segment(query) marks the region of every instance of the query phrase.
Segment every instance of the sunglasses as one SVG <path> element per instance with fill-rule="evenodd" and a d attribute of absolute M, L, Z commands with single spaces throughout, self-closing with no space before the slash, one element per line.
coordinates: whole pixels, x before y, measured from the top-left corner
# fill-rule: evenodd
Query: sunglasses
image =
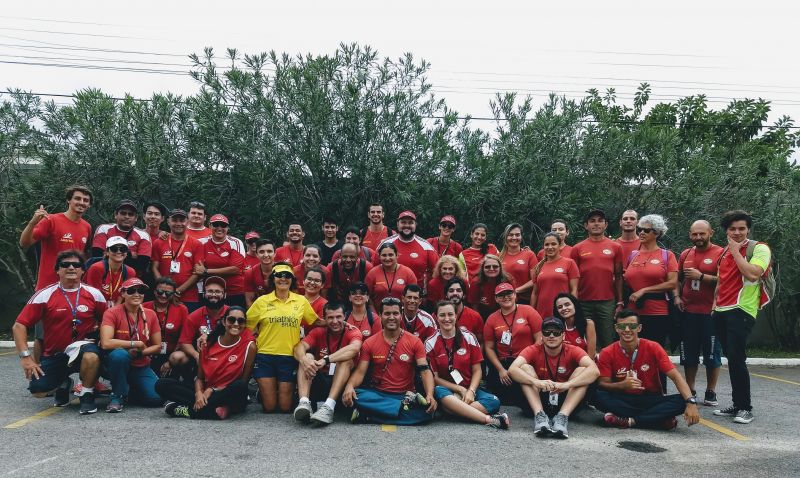
<path fill-rule="evenodd" d="M 448 229 L 453 229 L 455 228 L 455 224 L 444 222 L 442 223 L 440 223 L 440 227 Z"/>
<path fill-rule="evenodd" d="M 190 208 L 196 208 L 205 209 L 206 207 L 206 205 L 204 203 L 196 201 L 194 201 L 189 203 Z"/>
<path fill-rule="evenodd" d="M 211 227 L 216 228 L 227 228 L 228 226 L 229 225 L 223 222 L 213 222 L 212 224 L 211 222 Z"/>
<path fill-rule="evenodd" d="M 157 290 L 159 289 L 155 290 L 155 294 L 162 296 L 170 297 L 170 296 L 174 295 L 174 291 L 164 290 Z"/>
<path fill-rule="evenodd" d="M 136 294 L 143 295 L 147 292 L 147 288 L 143 286 L 137 286 L 135 287 L 130 287 L 126 289 L 125 290 L 127 295 L 132 295 Z"/>
<path fill-rule="evenodd" d="M 636 323 L 618 323 L 620 324 L 615 324 L 615 329 L 623 331 L 624 330 L 628 330 L 632 331 L 637 329 L 638 328 L 640 324 Z"/>
<path fill-rule="evenodd" d="M 382 299 L 381 303 L 384 305 L 401 305 L 401 300 L 393 297 L 387 297 L 383 299 Z"/>
<path fill-rule="evenodd" d="M 246 318 L 244 317 L 237 317 L 227 316 L 225 319 L 227 323 L 231 325 L 235 324 L 242 325 L 246 323 Z"/>
<path fill-rule="evenodd" d="M 513 293 L 513 291 L 505 291 L 495 295 L 498 298 L 504 298 L 511 297 Z"/>
<path fill-rule="evenodd" d="M 59 268 L 66 268 L 64 269 L 73 268 L 78 269 L 83 267 L 82 263 L 78 261 L 63 261 L 58 264 Z"/>
<path fill-rule="evenodd" d="M 369 293 L 367 291 L 359 290 L 353 290 L 355 291 L 350 291 L 350 295 L 355 296 L 365 296 Z"/>
<path fill-rule="evenodd" d="M 112 246 L 108 248 L 108 251 L 112 253 L 126 253 L 128 252 L 128 248 L 124 246 L 120 245 L 115 245 L 117 246 Z"/>
<path fill-rule="evenodd" d="M 294 277 L 292 273 L 281 271 L 283 272 L 278 272 L 273 274 L 274 279 L 275 278 L 286 279 L 290 279 Z"/>
<path fill-rule="evenodd" d="M 643 232 L 647 234 L 648 234 L 655 231 L 654 230 L 653 228 L 640 227 L 636 227 L 636 233 L 639 234 Z"/>
<path fill-rule="evenodd" d="M 500 269 L 500 265 L 484 265 L 483 268 L 487 270 L 496 270 Z"/>
<path fill-rule="evenodd" d="M 556 329 L 550 329 L 546 330 L 542 330 L 542 332 L 543 336 L 548 337 L 558 337 L 562 335 L 563 335 L 563 331 Z"/>

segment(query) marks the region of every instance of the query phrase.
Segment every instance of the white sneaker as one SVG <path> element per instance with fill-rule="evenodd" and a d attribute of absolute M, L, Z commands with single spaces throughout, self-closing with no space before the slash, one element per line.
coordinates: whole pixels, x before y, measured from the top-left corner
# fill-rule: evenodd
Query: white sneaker
<path fill-rule="evenodd" d="M 304 401 L 300 401 L 298 405 L 294 411 L 294 419 L 299 422 L 306 423 L 309 421 L 312 412 L 312 408 L 310 402 Z"/>
<path fill-rule="evenodd" d="M 317 411 L 311 415 L 310 419 L 313 425 L 327 425 L 332 423 L 334 418 L 334 411 L 325 404 L 319 406 Z"/>
<path fill-rule="evenodd" d="M 733 422 L 743 424 L 747 424 L 751 423 L 754 419 L 754 414 L 750 411 L 742 409 L 737 412 L 735 418 L 734 416 Z"/>

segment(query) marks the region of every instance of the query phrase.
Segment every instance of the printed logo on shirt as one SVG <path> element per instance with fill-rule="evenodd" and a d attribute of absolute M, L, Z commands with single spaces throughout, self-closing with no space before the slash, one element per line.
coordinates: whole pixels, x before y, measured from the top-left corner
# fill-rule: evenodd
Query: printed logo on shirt
<path fill-rule="evenodd" d="M 191 258 L 192 257 L 192 253 L 193 252 L 188 251 L 184 252 L 184 256 L 188 258 Z"/>
<path fill-rule="evenodd" d="M 467 351 L 465 348 L 461 348 L 457 350 L 456 353 L 461 356 L 466 355 Z"/>
<path fill-rule="evenodd" d="M 414 258 L 415 259 L 419 257 L 419 254 L 415 252 L 413 252 L 409 254 L 411 258 Z"/>
<path fill-rule="evenodd" d="M 564 269 L 560 267 L 558 267 L 553 270 L 557 273 L 563 273 L 564 271 Z"/>
<path fill-rule="evenodd" d="M 401 278 L 399 278 L 398 280 L 397 278 L 397 282 L 400 286 L 401 285 L 405 284 L 405 280 Z"/>
<path fill-rule="evenodd" d="M 650 368 L 648 364 L 643 364 L 640 368 L 641 371 L 644 372 L 648 371 Z"/>
<path fill-rule="evenodd" d="M 651 259 L 650 262 L 651 264 L 656 265 L 660 264 L 660 260 L 658 259 Z"/>
<path fill-rule="evenodd" d="M 625 367 L 621 367 L 623 368 L 618 369 L 616 373 L 616 375 L 626 375 L 627 373 L 627 368 Z"/>
<path fill-rule="evenodd" d="M 577 337 L 575 340 L 576 344 L 581 344 L 583 341 L 584 340 L 580 337 Z"/>
<path fill-rule="evenodd" d="M 713 262 L 711 258 L 707 258 L 703 260 L 704 264 L 708 264 L 707 265 L 712 263 Z"/>
<path fill-rule="evenodd" d="M 84 304 L 81 304 L 77 306 L 77 311 L 80 312 L 86 312 L 89 310 L 88 306 Z"/>
<path fill-rule="evenodd" d="M 136 245 L 136 241 L 132 240 L 128 240 L 127 242 L 128 246 L 132 247 Z"/>
<path fill-rule="evenodd" d="M 515 321 L 519 324 L 523 324 L 527 321 L 525 319 L 521 318 L 520 318 Z"/>
<path fill-rule="evenodd" d="M 365 336 L 369 336 L 371 333 L 371 331 L 369 330 L 362 330 L 362 335 Z"/>
<path fill-rule="evenodd" d="M 522 265 L 526 262 L 522 259 L 517 259 L 517 261 L 516 262 L 521 265 Z"/>
<path fill-rule="evenodd" d="M 175 324 L 171 323 L 168 323 L 164 326 L 168 329 L 170 329 L 170 330 L 175 328 Z"/>
<path fill-rule="evenodd" d="M 612 253 L 613 252 L 609 249 L 605 249 L 601 252 L 603 252 L 603 254 L 607 255 L 611 255 Z"/>
<path fill-rule="evenodd" d="M 65 233 L 62 238 L 63 240 L 67 240 L 71 241 L 73 238 L 71 233 Z"/>
<path fill-rule="evenodd" d="M 410 358 L 409 355 L 405 354 L 401 354 L 399 357 L 399 359 L 405 362 L 409 361 Z"/>
<path fill-rule="evenodd" d="M 81 240 L 83 243 L 87 243 L 88 238 L 86 237 L 82 237 Z"/>
<path fill-rule="evenodd" d="M 559 366 L 557 370 L 557 373 L 560 374 L 565 374 L 567 371 L 566 367 L 562 366 Z"/>
<path fill-rule="evenodd" d="M 320 355 L 328 355 L 328 348 L 326 347 L 322 347 L 320 350 Z"/>
<path fill-rule="evenodd" d="M 238 358 L 238 356 L 234 354 L 232 354 L 228 359 L 229 362 L 235 362 Z"/>
<path fill-rule="evenodd" d="M 223 251 L 220 255 L 221 257 L 225 257 L 229 256 L 229 252 L 227 251 Z"/>

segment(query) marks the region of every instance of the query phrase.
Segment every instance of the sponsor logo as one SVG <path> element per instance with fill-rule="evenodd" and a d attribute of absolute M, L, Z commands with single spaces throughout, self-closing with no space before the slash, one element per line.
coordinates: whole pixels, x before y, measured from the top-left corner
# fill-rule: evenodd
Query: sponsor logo
<path fill-rule="evenodd" d="M 365 336 L 369 336 L 371 332 L 370 330 L 362 330 L 362 335 Z"/>
<path fill-rule="evenodd" d="M 516 262 L 521 265 L 524 265 L 525 261 L 522 259 L 517 259 L 517 261 Z"/>
<path fill-rule="evenodd" d="M 224 251 L 220 253 L 221 258 L 222 257 L 226 257 L 229 256 L 229 252 L 228 251 Z"/>
<path fill-rule="evenodd" d="M 191 258 L 192 257 L 192 253 L 193 252 L 188 251 L 184 252 L 184 256 L 188 258 Z"/>
<path fill-rule="evenodd" d="M 328 348 L 326 347 L 324 347 L 320 349 L 320 355 L 322 355 L 323 356 L 328 354 Z"/>
<path fill-rule="evenodd" d="M 413 252 L 409 254 L 411 258 L 414 258 L 415 259 L 419 257 L 419 254 L 415 252 Z"/>
<path fill-rule="evenodd" d="M 643 364 L 640 368 L 641 371 L 643 372 L 647 372 L 650 368 L 648 364 Z"/>
<path fill-rule="evenodd" d="M 405 362 L 409 361 L 410 357 L 406 354 L 401 354 L 399 357 L 399 359 Z"/>
<path fill-rule="evenodd" d="M 465 348 L 461 348 L 457 350 L 456 353 L 461 356 L 466 355 L 467 351 Z"/>
<path fill-rule="evenodd" d="M 612 253 L 613 252 L 609 249 L 605 249 L 602 251 L 604 255 L 611 255 Z"/>
<path fill-rule="evenodd" d="M 128 240 L 127 243 L 129 247 L 132 247 L 136 245 L 136 241 L 132 240 Z"/>
<path fill-rule="evenodd" d="M 65 233 L 62 238 L 63 240 L 67 240 L 71 241 L 73 238 L 72 234 L 70 233 Z"/>
<path fill-rule="evenodd" d="M 78 312 L 86 312 L 90 309 L 89 308 L 87 305 L 83 304 L 79 305 L 76 308 Z"/>
<path fill-rule="evenodd" d="M 521 318 L 520 318 L 515 321 L 519 324 L 523 324 L 527 321 L 525 319 Z"/>
<path fill-rule="evenodd" d="M 557 273 L 564 273 L 564 269 L 560 267 L 558 267 L 553 270 Z"/>
<path fill-rule="evenodd" d="M 228 359 L 229 362 L 235 362 L 238 358 L 238 356 L 234 354 L 232 354 Z"/>
<path fill-rule="evenodd" d="M 405 280 L 401 278 L 397 280 L 397 282 L 400 286 L 401 285 L 405 284 Z"/>
<path fill-rule="evenodd" d="M 566 367 L 562 366 L 559 366 L 557 370 L 557 373 L 560 374 L 565 374 L 567 371 Z"/>
<path fill-rule="evenodd" d="M 660 264 L 660 260 L 658 259 L 651 259 L 650 262 L 651 264 L 656 265 Z"/>
<path fill-rule="evenodd" d="M 581 337 L 577 337 L 575 341 L 577 345 L 578 344 L 579 344 L 583 342 L 583 339 Z"/>
<path fill-rule="evenodd" d="M 171 323 L 168 323 L 165 325 L 166 329 L 170 329 L 170 330 L 175 328 L 175 324 Z"/>
<path fill-rule="evenodd" d="M 623 367 L 619 369 L 618 369 L 616 373 L 618 375 L 626 375 L 627 373 L 627 368 Z"/>
<path fill-rule="evenodd" d="M 704 264 L 711 264 L 713 262 L 712 259 L 708 258 L 707 258 L 703 260 Z"/>
<path fill-rule="evenodd" d="M 82 237 L 81 240 L 84 244 L 87 243 L 88 238 L 86 237 Z"/>

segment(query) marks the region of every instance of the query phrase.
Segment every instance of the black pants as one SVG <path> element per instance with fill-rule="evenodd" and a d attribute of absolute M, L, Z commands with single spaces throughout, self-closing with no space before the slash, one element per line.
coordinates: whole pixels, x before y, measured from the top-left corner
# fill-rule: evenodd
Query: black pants
<path fill-rule="evenodd" d="M 511 385 L 504 385 L 500 380 L 499 374 L 493 365 L 489 362 L 486 380 L 487 388 L 498 397 L 502 405 L 519 407 L 526 416 L 533 416 L 532 410 L 521 390 L 519 383 L 512 381 Z M 515 358 L 508 358 L 499 360 L 507 371 L 514 359 Z"/>
<path fill-rule="evenodd" d="M 663 316 L 659 315 L 639 315 L 642 326 L 642 330 L 639 336 L 643 338 L 657 342 L 666 350 L 666 342 L 672 326 L 671 321 L 671 317 L 667 315 Z M 662 385 L 662 392 L 666 395 L 667 387 L 666 374 L 659 373 L 660 380 Z"/>
<path fill-rule="evenodd" d="M 732 391 L 733 406 L 739 410 L 752 410 L 750 388 L 750 377 L 746 362 L 746 346 L 747 338 L 755 322 L 754 318 L 739 308 L 720 312 L 713 312 L 712 316 L 715 324 L 717 337 L 721 344 L 723 352 L 728 360 L 728 366 Z"/>
<path fill-rule="evenodd" d="M 594 396 L 595 407 L 604 412 L 609 412 L 624 418 L 633 418 L 639 427 L 660 427 L 665 420 L 676 416 L 684 412 L 686 403 L 680 394 L 669 395 L 616 393 L 598 389 Z"/>
<path fill-rule="evenodd" d="M 189 407 L 190 418 L 209 418 L 214 419 L 218 418 L 215 410 L 217 407 L 228 406 L 230 414 L 242 413 L 248 404 L 248 391 L 247 384 L 241 380 L 234 381 L 223 389 L 213 392 L 207 401 L 207 405 L 200 410 L 194 411 L 195 395 L 193 385 L 170 378 L 160 378 L 155 385 L 156 391 L 162 398 Z"/>

